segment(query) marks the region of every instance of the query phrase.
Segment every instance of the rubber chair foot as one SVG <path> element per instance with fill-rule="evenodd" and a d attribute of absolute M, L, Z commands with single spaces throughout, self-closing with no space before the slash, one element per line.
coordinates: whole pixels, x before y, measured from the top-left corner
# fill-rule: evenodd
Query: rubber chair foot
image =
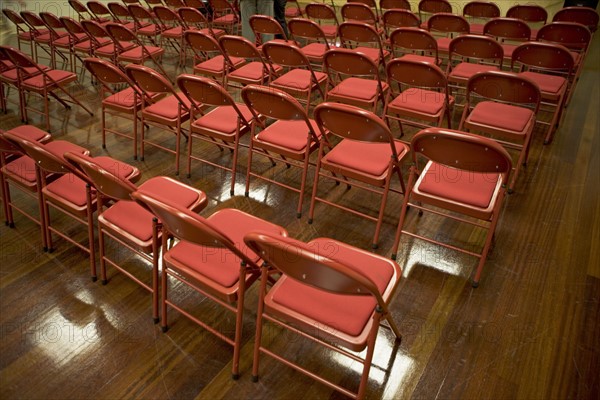
<path fill-rule="evenodd" d="M 92 282 L 96 282 L 97 281 L 97 277 L 96 276 L 92 276 L 91 279 Z"/>
<path fill-rule="evenodd" d="M 154 324 L 158 324 L 160 320 L 158 317 L 153 317 L 153 320 Z"/>
<path fill-rule="evenodd" d="M 391 255 L 391 259 L 395 261 L 397 257 L 397 256 L 395 253 Z"/>
<path fill-rule="evenodd" d="M 296 215 L 297 218 L 300 219 L 302 215 L 301 211 L 300 213 L 299 211 Z"/>
<path fill-rule="evenodd" d="M 106 145 L 104 143 L 102 146 L 103 149 L 106 149 Z"/>
<path fill-rule="evenodd" d="M 234 190 L 230 190 L 230 195 L 233 196 L 234 196 Z"/>
<path fill-rule="evenodd" d="M 249 197 L 249 191 L 246 191 L 244 195 L 246 196 L 244 197 Z"/>
<path fill-rule="evenodd" d="M 258 382 L 259 378 L 257 375 L 252 375 L 252 382 L 256 382 L 254 383 Z"/>
<path fill-rule="evenodd" d="M 372 243 L 372 249 L 377 249 L 378 248 L 378 244 L 376 243 Z"/>
<path fill-rule="evenodd" d="M 102 285 L 107 285 L 108 281 L 109 280 L 104 279 L 101 281 Z"/>
<path fill-rule="evenodd" d="M 472 288 L 478 288 L 479 286 L 479 282 L 472 281 L 471 284 Z"/>
<path fill-rule="evenodd" d="M 48 252 L 48 249 L 45 245 L 43 248 L 43 252 Z"/>
<path fill-rule="evenodd" d="M 190 177 L 191 179 L 191 175 L 189 172 L 187 175 L 188 180 Z"/>
<path fill-rule="evenodd" d="M 48 248 L 47 252 L 50 253 L 52 253 L 56 250 L 53 248 Z"/>
<path fill-rule="evenodd" d="M 313 219 L 311 218 L 308 219 L 308 224 L 312 224 L 313 223 Z"/>
<path fill-rule="evenodd" d="M 232 380 L 238 380 L 240 378 L 240 374 L 238 373 L 233 373 L 231 376 Z"/>
<path fill-rule="evenodd" d="M 167 326 L 162 326 L 161 329 L 162 332 L 165 333 L 169 330 L 169 327 Z"/>

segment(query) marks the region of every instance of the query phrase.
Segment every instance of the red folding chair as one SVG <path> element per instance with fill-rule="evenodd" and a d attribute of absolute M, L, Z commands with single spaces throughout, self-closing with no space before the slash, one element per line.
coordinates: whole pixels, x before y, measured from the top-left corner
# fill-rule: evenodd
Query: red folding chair
<path fill-rule="evenodd" d="M 249 149 L 245 196 L 249 196 L 250 178 L 256 177 L 300 193 L 297 208 L 297 217 L 300 218 L 302 210 L 308 170 L 310 162 L 310 155 L 318 148 L 321 137 L 321 133 L 314 120 L 309 118 L 308 113 L 297 100 L 285 92 L 271 87 L 248 85 L 242 91 L 242 97 L 254 115 L 251 140 Z M 268 157 L 274 165 L 276 160 L 283 162 L 288 167 L 293 166 L 302 169 L 299 189 L 283 182 L 274 180 L 256 172 L 252 172 L 252 162 L 254 154 L 258 154 Z"/>
<path fill-rule="evenodd" d="M 13 211 L 16 211 L 39 226 L 41 230 L 43 247 L 45 247 L 45 232 L 42 228 L 43 217 L 41 208 L 38 208 L 38 215 L 36 216 L 26 210 L 26 207 L 21 206 L 14 202 L 11 197 L 11 186 L 13 186 L 21 192 L 34 199 L 39 206 L 39 192 L 36 179 L 35 168 L 35 162 L 30 157 L 26 155 L 18 145 L 5 138 L 5 131 L 0 130 L 0 177 L 2 188 L 2 197 L 5 220 L 5 224 L 11 228 L 15 227 Z M 43 143 L 49 142 L 52 139 L 50 134 L 32 125 L 22 125 L 9 131 L 14 134 L 32 141 Z"/>
<path fill-rule="evenodd" d="M 228 72 L 246 63 L 246 59 L 242 57 L 231 57 L 227 56 L 218 42 L 214 37 L 206 33 L 199 31 L 191 30 L 184 33 L 184 37 L 185 41 L 192 50 L 194 57 L 194 65 L 193 70 L 195 74 L 207 76 L 220 80 L 221 84 L 225 85 L 225 77 Z"/>
<path fill-rule="evenodd" d="M 158 38 L 164 30 L 163 25 L 155 19 L 155 17 L 150 10 L 135 3 L 133 4 L 128 4 L 127 8 L 135 23 L 136 27 L 135 33 L 141 38 L 147 39 L 153 46 L 157 46 Z"/>
<path fill-rule="evenodd" d="M 268 41 L 281 42 L 287 42 L 287 35 L 280 24 L 272 17 L 265 15 L 256 14 L 251 16 L 250 15 L 249 24 L 255 36 L 255 43 L 259 51 L 262 51 L 262 45 Z M 275 37 L 280 37 L 281 39 L 273 38 Z"/>
<path fill-rule="evenodd" d="M 422 61 L 434 64 L 440 67 L 441 63 L 441 59 L 439 58 L 437 40 L 428 31 L 414 27 L 402 27 L 394 30 L 389 37 L 390 48 L 394 57 L 398 57 L 405 60 L 418 61 Z"/>
<path fill-rule="evenodd" d="M 350 49 L 368 56 L 376 65 L 385 70 L 385 66 L 391 55 L 390 51 L 384 48 L 380 35 L 373 26 L 363 22 L 348 21 L 343 23 L 339 26 L 338 33 L 341 47 Z"/>
<path fill-rule="evenodd" d="M 490 36 L 500 43 L 503 49 L 504 56 L 507 61 L 511 60 L 514 49 L 519 45 L 530 40 L 531 34 L 531 28 L 522 20 L 514 18 L 496 18 L 487 22 L 484 26 L 484 35 Z"/>
<path fill-rule="evenodd" d="M 318 24 L 311 20 L 304 18 L 295 18 L 288 21 L 288 29 L 290 33 L 290 39 L 298 44 L 302 41 L 305 45 L 301 45 L 301 51 L 308 59 L 313 67 L 319 70 L 323 70 L 323 56 L 330 48 L 326 35 L 322 28 Z"/>
<path fill-rule="evenodd" d="M 78 21 L 81 22 L 82 20 L 89 19 L 94 17 L 86 7 L 84 4 L 77 0 L 68 0 L 69 5 L 77 15 L 78 17 Z"/>
<path fill-rule="evenodd" d="M 391 120 L 397 120 L 400 128 L 401 136 L 405 134 L 403 125 L 417 126 L 422 128 L 432 126 L 441 127 L 445 116 L 447 120 L 447 127 L 451 128 L 451 109 L 454 104 L 454 98 L 449 95 L 448 84 L 445 73 L 436 65 L 422 61 L 400 58 L 391 61 L 387 67 L 387 78 L 390 90 L 386 99 L 386 103 L 383 114 L 388 126 L 392 127 Z"/>
<path fill-rule="evenodd" d="M 322 29 L 331 44 L 335 43 L 335 39 L 337 38 L 337 32 L 339 25 L 337 14 L 333 6 L 327 4 L 314 2 L 306 5 L 305 10 L 308 19 L 310 19 L 317 23 Z"/>
<path fill-rule="evenodd" d="M 501 15 L 500 9 L 496 3 L 485 1 L 471 1 L 463 6 L 463 17 L 469 20 L 470 28 L 470 33 L 478 35 L 484 34 L 484 26 L 489 20 L 500 17 Z"/>
<path fill-rule="evenodd" d="M 383 15 L 387 10 L 398 9 L 411 11 L 411 6 L 408 0 L 380 0 L 379 3 L 379 7 L 381 11 Z"/>
<path fill-rule="evenodd" d="M 62 59 L 62 67 L 65 68 L 65 64 L 68 64 L 69 68 L 72 72 L 76 72 L 74 68 L 74 64 L 73 47 L 75 42 L 59 18 L 53 14 L 48 12 L 41 12 L 39 15 L 42 20 L 51 34 L 50 46 L 54 63 L 53 65 L 56 66 L 56 54 Z"/>
<path fill-rule="evenodd" d="M 231 2 L 228 0 L 208 0 L 212 13 L 211 23 L 213 27 L 217 27 L 225 30 L 228 35 L 240 35 L 241 29 L 240 12 L 235 2 Z"/>
<path fill-rule="evenodd" d="M 351 398 L 364 399 L 367 393 L 367 387 L 380 326 L 390 329 L 395 345 L 390 347 L 393 354 L 400 342 L 401 335 L 393 319 L 389 309 L 402 275 L 400 265 L 388 259 L 329 238 L 318 238 L 307 243 L 262 232 L 254 232 L 245 236 L 244 241 L 254 252 L 261 254 L 265 262 L 261 268 L 261 287 L 259 293 L 253 367 L 253 381 L 258 382 L 260 353 L 266 354 L 299 372 Z M 284 358 L 285 350 L 269 349 L 262 340 L 263 326 L 265 320 L 308 339 L 352 360 L 351 364 L 358 362 L 363 365 L 358 390 L 353 391 L 317 374 L 317 367 L 310 370 L 302 366 L 301 353 Z M 276 283 L 267 291 L 267 279 L 275 274 L 282 274 Z M 329 253 L 321 250 L 331 246 L 336 249 L 335 253 Z M 319 371 L 333 368 L 330 364 L 318 367 Z M 364 357 L 356 355 L 366 349 Z"/>
<path fill-rule="evenodd" d="M 390 130 L 384 121 L 371 112 L 351 105 L 331 103 L 319 104 L 314 111 L 315 119 L 323 136 L 327 134 L 343 139 L 326 154 L 325 150 L 330 146 L 323 138 L 320 143 L 308 221 L 312 224 L 316 201 L 322 202 L 353 214 L 377 222 L 372 244 L 376 249 L 389 192 L 403 193 L 405 189 L 401 173 L 401 166 L 408 152 L 408 146 L 400 141 L 394 139 Z M 377 218 L 358 210 L 347 207 L 317 196 L 319 177 L 330 178 L 337 182 L 342 182 L 381 196 L 381 200 Z M 390 185 L 394 175 L 398 176 L 402 192 Z"/>
<path fill-rule="evenodd" d="M 101 24 L 105 24 L 109 22 L 113 22 L 114 17 L 112 13 L 108 7 L 103 3 L 99 1 L 87 1 L 87 7 L 92 15 L 92 19 L 97 22 Z"/>
<path fill-rule="evenodd" d="M 33 33 L 29 28 L 26 22 L 19 14 L 12 10 L 7 8 L 3 8 L 2 11 L 5 16 L 13 23 L 16 29 L 18 49 L 22 51 L 21 44 L 24 43 L 28 43 L 30 47 L 30 55 L 35 58 L 34 48 Z"/>
<path fill-rule="evenodd" d="M 377 14 L 372 8 L 367 5 L 360 2 L 348 2 L 341 6 L 340 12 L 344 22 L 361 22 L 372 26 L 375 31 L 382 37 L 384 36 L 384 32 Z M 338 29 L 338 36 L 339 34 L 339 27 Z"/>
<path fill-rule="evenodd" d="M 301 103 L 305 105 L 306 112 L 308 113 L 312 102 L 313 94 L 320 95 L 322 100 L 325 95 L 323 89 L 327 80 L 327 75 L 319 71 L 314 71 L 309 60 L 304 54 L 300 48 L 291 43 L 270 41 L 263 46 L 263 53 L 269 62 L 273 65 L 277 65 L 282 66 L 283 70 L 278 77 L 271 77 L 269 84 L 270 87 L 282 90 L 297 98 Z"/>
<path fill-rule="evenodd" d="M 20 15 L 27 25 L 29 29 L 30 36 L 33 43 L 33 48 L 32 57 L 37 64 L 39 61 L 38 47 L 42 49 L 48 56 L 48 59 L 53 69 L 55 67 L 53 55 L 50 44 L 51 44 L 51 34 L 39 16 L 30 11 L 21 11 Z"/>
<path fill-rule="evenodd" d="M 246 289 L 258 278 L 262 261 L 259 255 L 247 247 L 243 240 L 245 234 L 256 230 L 277 236 L 287 236 L 286 229 L 235 209 L 222 209 L 206 219 L 181 206 L 170 204 L 156 193 L 147 192 L 141 188 L 131 196 L 141 204 L 149 209 L 161 220 L 166 232 L 175 236 L 180 241 L 167 251 L 166 235 L 163 235 L 163 261 L 161 285 L 162 329 L 165 333 L 168 329 L 167 306 L 170 306 L 234 348 L 232 364 L 232 379 L 239 379 L 239 360 L 241 352 L 244 305 Z M 185 310 L 172 299 L 168 297 L 168 284 L 169 278 L 190 288 L 215 302 L 235 314 L 235 332 L 234 339 Z"/>
<path fill-rule="evenodd" d="M 181 138 L 182 134 L 189 138 L 183 125 L 190 117 L 191 103 L 188 98 L 178 93 L 168 79 L 153 69 L 135 64 L 128 64 L 125 69 L 128 76 L 141 90 L 143 94 L 140 123 L 141 129 L 141 158 L 143 162 L 145 155 L 145 146 L 150 145 L 159 149 L 175 154 L 175 174 L 179 174 Z M 157 126 L 174 134 L 176 142 L 174 150 L 159 142 L 147 140 L 145 125 Z"/>
<path fill-rule="evenodd" d="M 152 294 L 152 316 L 155 323 L 159 323 L 159 263 L 160 243 L 163 234 L 161 221 L 149 211 L 132 200 L 131 194 L 138 190 L 153 194 L 165 202 L 192 211 L 199 211 L 205 207 L 207 202 L 206 195 L 201 191 L 187 186 L 171 178 L 160 176 L 151 178 L 138 186 L 92 159 L 70 152 L 65 154 L 65 158 L 83 172 L 97 191 L 97 214 L 101 277 L 102 284 L 106 285 L 108 281 L 106 267 L 107 263 L 141 286 Z M 112 258 L 107 243 L 116 243 L 121 248 L 125 248 L 152 265 L 151 281 L 144 279 L 132 263 L 125 260 Z"/>
<path fill-rule="evenodd" d="M 402 234 L 416 238 L 479 258 L 479 262 L 472 283 L 477 288 L 499 218 L 512 166 L 511 157 L 500 144 L 491 139 L 472 134 L 439 128 L 427 128 L 413 137 L 411 145 L 413 160 L 392 253 L 392 258 L 395 259 Z M 409 208 L 430 212 L 439 216 L 487 230 L 482 252 L 473 251 L 473 246 L 466 248 L 440 241 L 435 237 L 427 236 L 409 231 L 406 221 L 406 215 Z M 423 156 L 426 161 L 424 168 L 419 166 L 419 160 Z"/>
<path fill-rule="evenodd" d="M 599 23 L 600 17 L 598 13 L 594 8 L 575 6 L 573 7 L 566 7 L 558 11 L 554 16 L 552 20 L 554 22 L 570 22 L 579 23 L 586 26 L 592 33 L 596 31 Z"/>
<path fill-rule="evenodd" d="M 132 49 L 136 46 L 134 43 L 121 41 L 115 44 L 105 27 L 94 21 L 84 20 L 81 23 L 82 27 L 87 33 L 92 42 L 93 56 L 96 57 L 109 59 L 113 64 L 118 64 L 117 58 L 121 52 Z"/>
<path fill-rule="evenodd" d="M 22 93 L 34 93 L 40 95 L 44 101 L 44 111 L 42 112 L 27 106 L 25 102 L 22 105 L 24 121 L 28 121 L 27 111 L 30 110 L 45 116 L 46 126 L 46 130 L 50 131 L 49 97 L 54 98 L 68 110 L 72 107 L 66 103 L 72 103 L 78 105 L 92 116 L 94 114 L 64 87 L 73 82 L 77 83 L 77 75 L 73 72 L 54 69 L 44 69 L 34 62 L 30 57 L 18 50 L 11 47 L 3 47 L 2 48 L 19 70 L 18 79 L 19 81 L 18 86 Z M 31 76 L 28 71 L 36 71 L 36 75 Z M 63 92 L 64 97 L 60 97 L 57 93 Z"/>
<path fill-rule="evenodd" d="M 80 56 L 87 57 L 91 57 L 95 49 L 93 40 L 78 21 L 69 17 L 60 17 L 61 22 L 70 36 L 73 72 L 77 72 L 77 61 L 81 62 L 81 70 L 78 74 L 79 79 L 83 80 L 85 70 L 83 67 L 83 60 Z"/>
<path fill-rule="evenodd" d="M 452 14 L 453 12 L 452 5 L 446 0 L 420 0 L 418 4 L 418 15 L 421 22 L 421 28 L 428 29 L 428 19 L 433 15 L 440 13 L 445 13 Z"/>
<path fill-rule="evenodd" d="M 467 99 L 460 123 L 459 130 L 466 130 L 489 135 L 505 147 L 511 149 L 516 149 L 519 155 L 517 160 L 514 164 L 514 171 L 508 187 L 509 193 L 513 192 L 521 167 L 526 165 L 537 114 L 540 105 L 541 95 L 538 85 L 525 77 L 509 73 L 496 71 L 477 73 L 470 78 L 467 85 Z"/>
<path fill-rule="evenodd" d="M 538 119 L 535 122 L 549 126 L 543 143 L 547 144 L 551 142 L 555 132 L 560 124 L 565 103 L 568 97 L 569 83 L 573 78 L 575 61 L 570 51 L 565 46 L 548 43 L 528 42 L 518 46 L 512 53 L 511 70 L 517 67 L 521 70 L 520 75 L 528 78 L 535 82 L 540 88 L 542 99 L 540 111 L 548 111 L 551 115 L 550 122 Z"/>
<path fill-rule="evenodd" d="M 289 19 L 294 18 L 303 18 L 304 14 L 301 6 L 298 0 L 289 0 L 285 3 L 287 4 L 291 4 L 293 6 L 286 6 L 285 11 L 285 18 Z"/>
<path fill-rule="evenodd" d="M 234 194 L 240 139 L 243 135 L 250 131 L 250 125 L 253 119 L 251 111 L 243 104 L 236 103 L 230 94 L 217 82 L 209 78 L 191 75 L 183 74 L 177 78 L 177 83 L 182 92 L 194 106 L 191 108 L 190 127 L 190 135 L 188 139 L 188 154 L 187 165 L 188 177 L 191 177 L 191 160 L 194 159 L 202 162 L 228 171 L 232 174 L 230 190 L 230 195 Z M 193 155 L 193 138 L 197 138 L 203 141 L 217 145 L 222 152 L 224 146 L 232 152 L 231 168 Z M 199 107 L 212 107 L 209 111 L 203 112 Z"/>
<path fill-rule="evenodd" d="M 113 22 L 118 23 L 135 32 L 137 28 L 137 26 L 127 7 L 124 4 L 115 2 L 109 2 L 107 5 L 110 11 L 113 16 Z"/>
<path fill-rule="evenodd" d="M 461 16 L 448 13 L 439 13 L 431 16 L 427 22 L 427 30 L 435 36 L 437 37 L 438 51 L 446 55 L 448 55 L 450 43 L 453 38 L 470 33 L 470 26 L 467 20 Z"/>
<path fill-rule="evenodd" d="M 378 105 L 385 103 L 385 97 L 389 88 L 388 84 L 380 79 L 379 68 L 368 56 L 349 49 L 333 48 L 326 53 L 324 57 L 325 71 L 328 77 L 327 89 L 325 100 L 329 102 L 338 102 L 358 106 L 376 112 Z"/>
<path fill-rule="evenodd" d="M 183 67 L 185 66 L 185 47 L 183 38 L 185 25 L 181 18 L 175 11 L 170 8 L 161 5 L 153 7 L 153 11 L 157 19 L 164 28 L 160 36 L 159 46 L 164 48 L 166 44 L 170 44 L 174 50 L 175 54 L 179 56 L 179 65 Z"/>
<path fill-rule="evenodd" d="M 535 40 L 538 28 L 546 24 L 547 23 L 548 15 L 547 10 L 543 6 L 535 4 L 517 4 L 507 10 L 506 17 L 520 19 L 528 23 L 531 28 L 531 40 Z"/>

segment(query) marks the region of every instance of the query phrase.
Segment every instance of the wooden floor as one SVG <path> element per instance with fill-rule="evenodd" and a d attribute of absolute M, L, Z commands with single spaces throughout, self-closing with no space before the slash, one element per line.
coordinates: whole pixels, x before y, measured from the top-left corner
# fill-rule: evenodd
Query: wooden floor
<path fill-rule="evenodd" d="M 405 338 L 397 349 L 387 331 L 381 330 L 367 394 L 368 399 L 563 399 L 600 399 L 600 209 L 599 60 L 600 38 L 597 34 L 574 96 L 554 143 L 543 147 L 541 131 L 536 133 L 529 164 L 520 177 L 516 190 L 506 201 L 494 248 L 486 264 L 479 289 L 473 289 L 468 280 L 476 259 L 410 239 L 402 239 L 399 259 L 405 277 L 391 308 Z M 54 254 L 42 253 L 38 228 L 17 214 L 15 230 L 0 226 L 0 399 L 159 398 L 163 399 L 222 398 L 323 399 L 344 397 L 270 359 L 262 358 L 260 382 L 251 383 L 250 373 L 257 300 L 256 284 L 247 295 L 240 380 L 230 380 L 232 348 L 172 310 L 169 331 L 164 334 L 151 320 L 150 294 L 111 268 L 108 286 L 90 282 L 86 255 L 58 238 Z M 302 219 L 295 219 L 296 193 L 253 180 L 249 197 L 244 197 L 246 149 L 242 150 L 236 195 L 229 196 L 229 174 L 194 163 L 192 179 L 179 179 L 205 191 L 211 201 L 203 216 L 225 207 L 235 207 L 287 227 L 291 236 L 304 240 L 326 236 L 368 249 L 375 224 L 318 204 L 313 225 L 307 223 L 307 206 Z M 174 176 L 173 156 L 150 149 L 144 161 L 132 162 L 130 141 L 109 136 L 107 150 L 100 147 L 100 120 L 75 107 L 68 112 L 53 106 L 52 135 L 88 147 L 94 156 L 106 154 L 132 163 L 143 171 L 142 181 L 157 175 Z M 302 358 L 308 366 L 343 384 L 356 388 L 360 366 L 268 325 L 266 342 L 277 351 Z M 171 289 L 174 297 L 223 332 L 233 332 L 233 316 L 180 286 Z M 427 216 L 420 219 L 418 228 L 476 249 L 483 241 L 482 233 Z M 394 195 L 387 208 L 378 254 L 390 255 L 401 199 Z M 354 206 L 376 211 L 377 198 L 340 187 L 329 194 Z M 98 111 L 101 98 L 87 75 L 82 89 L 75 89 L 78 96 Z M 111 244 L 110 250 L 121 262 L 147 275 L 147 265 Z M 8 114 L 0 116 L 0 127 L 7 130 L 20 124 L 12 90 Z M 222 163 L 230 163 L 230 155 L 201 144 L 193 150 Z M 279 165 L 267 173 L 290 182 L 298 181 L 298 173 Z M 0 28 L 2 44 L 15 43 L 14 29 L 4 19 Z M 56 217 L 56 221 L 84 240 L 85 230 Z M 39 12 L 40 2 L 26 1 L 21 3 Z M 16 196 L 16 200 L 36 208 L 33 200 Z M 320 186 L 322 193 L 335 187 L 327 183 Z M 268 171 L 268 164 L 257 163 L 256 168 Z M 165 65 L 174 65 L 174 58 L 165 58 Z M 67 14 L 66 1 L 63 9 L 49 11 Z M 411 212 L 408 223 L 418 222 Z"/>

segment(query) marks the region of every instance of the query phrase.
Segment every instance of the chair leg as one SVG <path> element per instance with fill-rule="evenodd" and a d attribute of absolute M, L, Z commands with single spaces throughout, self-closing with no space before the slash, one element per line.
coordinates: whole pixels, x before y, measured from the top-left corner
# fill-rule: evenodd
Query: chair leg
<path fill-rule="evenodd" d="M 391 259 L 396 260 L 399 243 L 407 212 L 409 203 L 410 192 L 414 184 L 416 172 L 414 166 L 412 166 L 407 187 L 405 191 L 404 196 L 401 212 L 397 229 L 392 250 Z"/>
<path fill-rule="evenodd" d="M 499 218 L 499 210 L 496 206 L 486 237 L 486 240 L 484 246 L 477 269 L 472 282 L 472 287 L 475 288 L 479 287 L 479 282 L 484 265 L 493 240 L 495 231 Z M 497 202 L 497 204 L 502 204 L 501 197 Z M 499 195 L 503 198 L 503 193 Z"/>
<path fill-rule="evenodd" d="M 262 330 L 264 306 L 264 299 L 266 292 L 268 277 L 268 270 L 266 266 L 261 266 L 261 273 L 259 297 L 256 326 L 255 339 L 253 354 L 252 381 L 254 382 L 258 382 L 259 376 L 259 363 L 262 334 Z"/>
<path fill-rule="evenodd" d="M 239 364 L 241 349 L 242 330 L 243 322 L 244 300 L 246 280 L 246 268 L 243 262 L 240 266 L 238 295 L 236 315 L 236 322 L 234 342 L 234 351 L 232 365 L 232 379 L 236 380 L 239 379 Z"/>
<path fill-rule="evenodd" d="M 87 216 L 88 234 L 88 245 L 90 261 L 90 269 L 91 279 L 94 283 L 97 279 L 97 275 L 95 253 L 95 243 L 93 223 L 93 212 L 94 214 L 92 199 L 91 185 L 87 183 L 86 188 Z"/>
<path fill-rule="evenodd" d="M 168 330 L 167 302 L 168 290 L 168 279 L 167 266 L 163 265 L 161 276 L 161 328 L 162 332 L 167 332 Z"/>
<path fill-rule="evenodd" d="M 152 234 L 153 238 L 152 241 L 152 272 L 152 315 L 154 323 L 158 323 L 159 321 L 158 309 L 159 305 L 158 292 L 159 288 L 158 287 L 159 279 L 158 281 L 159 269 L 159 252 L 158 237 L 160 226 L 157 218 L 153 218 L 152 223 Z"/>
<path fill-rule="evenodd" d="M 307 152 L 304 156 L 304 161 L 302 175 L 301 179 L 301 183 L 299 195 L 299 199 L 297 209 L 297 218 L 300 218 L 302 213 L 303 200 L 306 184 L 307 175 L 309 163 L 309 155 Z"/>
<path fill-rule="evenodd" d="M 374 321 L 367 342 L 367 353 L 364 362 L 363 370 L 359 387 L 356 399 L 360 400 L 364 399 L 368 382 L 369 372 L 371 367 L 377 336 L 379 325 L 381 318 L 381 314 L 378 310 L 373 317 Z"/>
<path fill-rule="evenodd" d="M 105 249 L 104 236 L 102 228 L 100 224 L 100 222 L 98 228 L 98 232 L 100 259 L 101 279 L 102 285 L 106 285 L 108 283 L 107 276 L 106 268 L 105 253 Z"/>
<path fill-rule="evenodd" d="M 234 146 L 231 175 L 232 174 L 231 180 L 230 195 L 233 196 L 234 194 L 236 177 L 237 169 L 238 154 L 239 146 L 239 123 L 238 125 L 234 142 Z"/>

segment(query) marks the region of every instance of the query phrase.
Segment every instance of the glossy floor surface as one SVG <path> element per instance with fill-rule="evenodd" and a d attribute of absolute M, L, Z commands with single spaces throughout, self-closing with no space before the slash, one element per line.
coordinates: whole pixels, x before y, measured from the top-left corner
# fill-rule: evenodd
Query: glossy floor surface
<path fill-rule="evenodd" d="M 381 329 L 367 393 L 368 399 L 559 399 L 591 399 L 600 397 L 600 173 L 599 99 L 600 37 L 596 34 L 586 65 L 554 143 L 543 147 L 541 130 L 536 131 L 529 164 L 522 172 L 514 194 L 508 197 L 479 289 L 468 284 L 477 260 L 422 242 L 403 237 L 398 258 L 405 277 L 390 308 L 405 338 L 396 349 L 388 332 Z M 170 314 L 170 330 L 165 334 L 152 322 L 150 296 L 141 287 L 109 267 L 109 285 L 89 281 L 87 255 L 55 237 L 56 252 L 48 255 L 41 250 L 38 227 L 16 213 L 16 228 L 0 227 L 0 399 L 111 399 L 115 398 L 208 399 L 318 399 L 344 397 L 270 359 L 263 358 L 259 383 L 250 380 L 258 285 L 254 285 L 247 295 L 240 380 L 230 380 L 232 348 L 173 310 Z M 238 208 L 286 227 L 291 235 L 304 241 L 325 235 L 368 250 L 375 224 L 322 204 L 317 205 L 314 224 L 307 224 L 307 204 L 301 219 L 295 216 L 296 193 L 253 179 L 249 198 L 243 195 L 247 149 L 241 150 L 236 196 L 229 196 L 230 174 L 194 163 L 192 179 L 178 178 L 206 192 L 210 200 L 203 216 L 226 207 Z M 52 132 L 55 138 L 69 140 L 89 148 L 93 155 L 109 155 L 134 164 L 142 170 L 142 181 L 157 175 L 174 176 L 173 155 L 149 148 L 144 161 L 132 161 L 131 141 L 108 135 L 107 150 L 101 149 L 98 93 L 87 75 L 76 95 L 97 111 L 93 118 L 77 107 L 67 112 L 57 104 L 52 105 Z M 354 390 L 358 382 L 360 366 L 268 325 L 264 342 L 286 355 L 299 357 L 311 368 Z M 171 288 L 174 298 L 225 333 L 233 332 L 233 316 L 178 284 Z M 462 245 L 478 248 L 484 239 L 480 232 L 426 215 L 419 222 L 419 228 Z M 374 196 L 325 183 L 318 189 L 351 205 L 375 212 L 379 200 Z M 378 254 L 390 255 L 401 199 L 392 195 L 386 211 Z M 255 168 L 292 183 L 300 178 L 296 170 L 257 161 Z M 9 93 L 9 113 L 0 117 L 2 130 L 20 125 L 14 90 Z M 109 249 L 120 262 L 147 274 L 148 266 L 112 244 Z M 209 145 L 197 145 L 193 151 L 219 163 L 230 163 L 230 156 Z M 2 19 L 1 42 L 15 44 L 14 28 Z M 55 221 L 85 241 L 86 231 L 57 216 Z M 41 11 L 46 2 L 26 1 L 7 5 Z M 165 56 L 164 66 L 175 77 L 175 57 Z M 68 14 L 66 1 L 47 11 Z M 35 201 L 14 195 L 35 210 Z M 408 223 L 417 223 L 416 213 L 409 213 Z M 172 136 L 164 135 L 165 143 L 173 145 Z M 128 121 L 109 121 L 127 127 Z M 40 119 L 31 120 L 42 127 Z"/>

